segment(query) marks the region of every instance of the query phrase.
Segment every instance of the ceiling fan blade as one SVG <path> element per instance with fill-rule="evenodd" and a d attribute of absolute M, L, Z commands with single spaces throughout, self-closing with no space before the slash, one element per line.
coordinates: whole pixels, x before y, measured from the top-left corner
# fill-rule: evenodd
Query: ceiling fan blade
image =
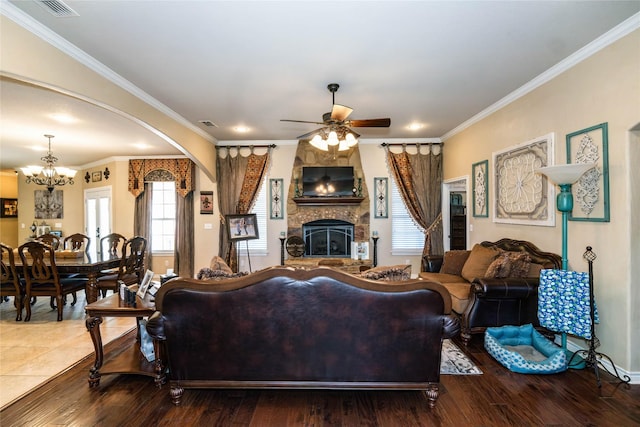
<path fill-rule="evenodd" d="M 378 119 L 351 120 L 348 121 L 347 125 L 353 127 L 390 127 L 390 118 L 380 118 Z"/>
<path fill-rule="evenodd" d="M 347 119 L 348 116 L 352 113 L 353 109 L 349 107 L 338 104 L 334 104 L 332 108 L 331 117 L 331 119 L 337 121 L 341 122 Z"/>
<path fill-rule="evenodd" d="M 317 134 L 322 130 L 325 128 L 320 128 L 315 130 L 304 134 L 297 137 L 298 140 L 308 139 L 316 134 Z"/>
<path fill-rule="evenodd" d="M 310 121 L 294 120 L 284 119 L 279 120 L 285 122 L 305 123 L 317 124 L 321 125 L 325 123 L 324 122 Z"/>

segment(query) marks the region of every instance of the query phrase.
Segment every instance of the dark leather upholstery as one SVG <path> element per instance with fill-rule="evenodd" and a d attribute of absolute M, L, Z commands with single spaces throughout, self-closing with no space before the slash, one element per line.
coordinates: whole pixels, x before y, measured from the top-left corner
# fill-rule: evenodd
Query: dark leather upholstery
<path fill-rule="evenodd" d="M 508 325 L 522 325 L 530 323 L 537 327 L 539 323 L 537 315 L 539 277 L 521 278 L 509 278 L 501 279 L 491 278 L 476 278 L 471 284 L 469 302 L 463 313 L 459 313 L 461 322 L 461 338 L 466 344 L 471 338 L 472 334 L 483 333 L 487 327 L 494 327 Z M 504 238 L 495 242 L 483 241 L 481 245 L 487 247 L 496 247 L 506 251 L 516 251 L 528 253 L 532 263 L 539 264 L 546 268 L 561 268 L 561 257 L 556 254 L 542 251 L 533 244 L 527 241 Z M 423 258 L 423 270 L 433 272 L 440 271 L 442 264 L 442 256 L 431 256 Z"/>
<path fill-rule="evenodd" d="M 450 314 L 451 301 L 447 291 L 439 284 L 421 280 L 390 283 L 374 282 L 325 267 L 308 270 L 274 267 L 241 278 L 218 281 L 199 281 L 192 279 L 175 279 L 162 286 L 156 296 L 157 312 L 148 320 L 147 329 L 152 337 L 164 343 L 158 349 L 168 364 L 172 399 L 178 404 L 185 387 L 211 387 L 366 388 L 399 388 L 427 390 L 431 405 L 437 400 L 442 339 L 456 336 L 459 330 L 458 319 Z"/>
<path fill-rule="evenodd" d="M 470 334 L 484 332 L 487 326 L 522 325 L 531 323 L 535 326 L 539 326 L 537 311 L 538 300 L 537 296 L 538 278 L 510 278 L 504 279 L 488 278 L 474 279 L 472 285 L 471 298 L 466 311 L 462 315 L 465 326 L 464 332 L 463 341 L 469 341 Z"/>

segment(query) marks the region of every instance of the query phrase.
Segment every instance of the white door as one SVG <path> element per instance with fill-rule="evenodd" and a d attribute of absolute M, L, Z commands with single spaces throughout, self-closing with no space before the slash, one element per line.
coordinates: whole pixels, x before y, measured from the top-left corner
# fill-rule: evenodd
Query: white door
<path fill-rule="evenodd" d="M 85 233 L 90 237 L 91 241 L 89 252 L 93 258 L 100 252 L 100 238 L 111 233 L 111 186 L 85 190 Z"/>

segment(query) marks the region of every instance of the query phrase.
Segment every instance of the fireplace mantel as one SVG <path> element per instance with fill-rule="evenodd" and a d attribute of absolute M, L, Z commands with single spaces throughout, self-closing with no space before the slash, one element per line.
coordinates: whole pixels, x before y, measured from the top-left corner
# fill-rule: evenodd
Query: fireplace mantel
<path fill-rule="evenodd" d="M 296 197 L 292 199 L 296 204 L 301 205 L 359 205 L 364 199 L 364 197 Z"/>

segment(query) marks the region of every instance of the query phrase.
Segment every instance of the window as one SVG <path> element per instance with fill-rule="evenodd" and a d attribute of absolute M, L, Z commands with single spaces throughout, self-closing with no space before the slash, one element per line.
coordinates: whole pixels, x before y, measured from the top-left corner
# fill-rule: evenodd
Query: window
<path fill-rule="evenodd" d="M 151 229 L 152 253 L 163 252 L 173 252 L 175 245 L 176 207 L 176 197 L 175 182 L 171 181 L 165 182 L 152 182 L 152 218 Z"/>
<path fill-rule="evenodd" d="M 421 255 L 423 250 L 425 237 L 423 232 L 417 227 L 409 214 L 401 197 L 398 189 L 393 179 L 391 179 L 391 203 L 392 225 L 392 255 Z"/>
<path fill-rule="evenodd" d="M 249 248 L 250 255 L 267 255 L 267 186 L 264 181 L 260 189 L 255 203 L 250 213 L 256 214 L 259 239 L 247 240 Z M 246 254 L 247 246 L 247 242 L 238 242 L 237 245 L 238 251 L 242 254 Z"/>

